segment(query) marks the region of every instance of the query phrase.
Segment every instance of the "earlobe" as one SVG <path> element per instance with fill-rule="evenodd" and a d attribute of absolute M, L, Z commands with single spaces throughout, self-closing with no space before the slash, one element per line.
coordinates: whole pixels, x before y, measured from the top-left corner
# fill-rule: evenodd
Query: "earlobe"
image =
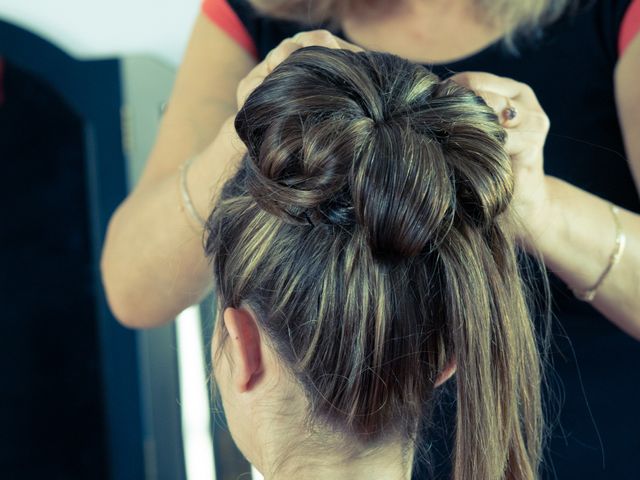
<path fill-rule="evenodd" d="M 233 383 L 240 393 L 250 391 L 262 377 L 263 371 L 263 365 L 261 349 L 261 334 L 255 319 L 250 311 L 244 308 L 230 308 L 224 310 L 224 322 L 229 334 L 229 351 L 233 360 L 233 365 L 231 372 Z"/>
<path fill-rule="evenodd" d="M 439 387 L 452 377 L 456 370 L 457 364 L 455 358 L 448 361 L 443 370 L 438 376 L 434 385 L 435 388 Z"/>

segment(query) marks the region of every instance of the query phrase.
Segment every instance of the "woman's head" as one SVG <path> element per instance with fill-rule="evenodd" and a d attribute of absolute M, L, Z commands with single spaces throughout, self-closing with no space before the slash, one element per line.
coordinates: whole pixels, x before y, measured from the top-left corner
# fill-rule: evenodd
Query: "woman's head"
<path fill-rule="evenodd" d="M 506 32 L 505 39 L 508 45 L 513 45 L 513 38 L 522 35 L 530 35 L 558 18 L 567 8 L 578 1 L 576 0 L 469 0 L 470 5 L 474 7 L 471 12 L 482 22 L 494 27 L 499 27 Z M 344 16 L 349 14 L 361 16 L 362 12 L 374 9 L 379 11 L 390 6 L 394 7 L 401 3 L 397 0 L 249 0 L 257 9 L 268 15 L 312 25 L 325 24 L 339 24 Z"/>
<path fill-rule="evenodd" d="M 236 175 L 226 184 L 208 222 L 206 250 L 213 262 L 219 314 L 228 326 L 219 325 L 213 347 L 219 355 L 236 339 L 248 343 L 237 358 L 243 371 L 235 390 L 222 393 L 236 440 L 249 451 L 248 412 L 239 411 L 235 398 L 265 378 L 264 363 L 281 366 L 272 378 L 288 386 L 271 394 L 277 409 L 286 404 L 290 422 L 296 418 L 312 442 L 326 437 L 361 452 L 389 441 L 411 446 L 433 406 L 437 380 L 443 381 L 456 365 L 457 410 L 455 478 L 533 478 L 540 452 L 539 361 L 509 225 L 513 181 L 509 158 L 503 147 L 505 133 L 491 109 L 472 92 L 448 81 L 443 82 L 424 68 L 388 54 L 312 48 L 299 49 L 273 71 L 249 97 L 236 118 L 236 129 L 248 150 Z M 217 372 L 218 382 L 230 384 L 224 377 L 239 366 L 237 361 Z"/>

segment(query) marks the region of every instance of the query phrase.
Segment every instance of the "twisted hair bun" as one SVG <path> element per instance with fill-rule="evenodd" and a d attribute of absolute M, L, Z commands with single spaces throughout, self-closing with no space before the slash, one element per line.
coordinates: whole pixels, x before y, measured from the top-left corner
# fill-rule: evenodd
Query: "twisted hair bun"
<path fill-rule="evenodd" d="M 440 241 L 456 220 L 485 228 L 508 206 L 513 190 L 510 162 L 503 148 L 505 134 L 492 110 L 474 93 L 450 81 L 443 81 L 423 67 L 388 54 L 307 47 L 295 52 L 269 75 L 258 89 L 251 94 L 236 118 L 235 125 L 240 137 L 248 147 L 246 187 L 260 207 L 288 223 L 337 225 L 362 229 L 375 255 L 413 256 L 423 251 L 430 241 Z"/>
<path fill-rule="evenodd" d="M 235 176 L 227 181 L 208 221 L 205 249 L 213 264 L 219 311 L 247 302 L 282 363 L 292 372 L 305 394 L 311 423 L 342 434 L 346 445 L 366 448 L 392 437 L 414 442 L 434 406 L 435 381 L 450 360 L 455 358 L 457 397 L 454 479 L 533 479 L 541 456 L 542 414 L 540 399 L 540 360 L 518 266 L 515 239 L 504 221 L 514 189 L 510 161 L 503 147 L 505 134 L 492 110 L 474 93 L 393 55 L 309 47 L 294 52 L 249 96 L 234 123 L 248 150 Z"/>

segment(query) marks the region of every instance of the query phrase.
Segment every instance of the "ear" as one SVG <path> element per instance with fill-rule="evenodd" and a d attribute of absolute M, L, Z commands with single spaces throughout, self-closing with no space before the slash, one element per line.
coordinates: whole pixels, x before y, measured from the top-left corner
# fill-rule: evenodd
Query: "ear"
<path fill-rule="evenodd" d="M 264 373 L 261 349 L 261 340 L 260 331 L 255 319 L 250 311 L 244 308 L 237 309 L 229 307 L 224 312 L 223 316 L 225 326 L 229 332 L 228 344 L 229 352 L 233 361 L 232 373 L 233 383 L 238 392 L 243 393 L 252 390 Z"/>
<path fill-rule="evenodd" d="M 435 388 L 439 387 L 452 377 L 456 370 L 457 366 L 455 359 L 452 359 L 448 361 L 443 370 L 438 376 L 434 385 Z"/>

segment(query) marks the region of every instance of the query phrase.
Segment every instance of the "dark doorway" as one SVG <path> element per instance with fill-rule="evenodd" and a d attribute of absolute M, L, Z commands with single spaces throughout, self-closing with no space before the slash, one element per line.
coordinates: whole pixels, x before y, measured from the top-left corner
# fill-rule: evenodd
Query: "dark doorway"
<path fill-rule="evenodd" d="M 4 61 L 0 97 L 0 157 L 2 185 L 0 189 L 0 299 L 1 305 L 0 362 L 4 370 L 0 387 L 0 477 L 27 479 L 106 479 L 108 474 L 97 319 L 95 275 L 91 252 L 91 240 L 86 187 L 83 123 L 46 82 Z"/>

